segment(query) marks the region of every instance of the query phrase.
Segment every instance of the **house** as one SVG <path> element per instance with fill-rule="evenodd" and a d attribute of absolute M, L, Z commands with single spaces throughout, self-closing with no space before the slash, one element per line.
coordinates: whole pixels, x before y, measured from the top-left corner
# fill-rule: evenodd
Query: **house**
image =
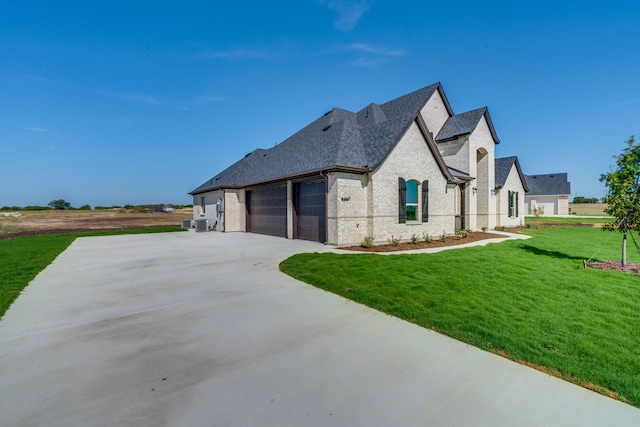
<path fill-rule="evenodd" d="M 554 173 L 556 174 L 533 175 L 525 175 L 525 177 L 529 190 L 525 196 L 526 203 L 529 214 L 533 214 L 535 209 L 542 209 L 545 216 L 554 215 L 568 215 L 569 211 L 570 183 L 568 179 L 567 173 Z"/>
<path fill-rule="evenodd" d="M 371 235 L 378 244 L 393 238 L 408 240 L 413 236 L 451 234 L 457 229 L 490 229 L 505 222 L 520 223 L 524 209 L 517 208 L 517 220 L 499 211 L 503 206 L 496 194 L 494 151 L 499 140 L 486 107 L 455 115 L 439 82 L 382 104 L 371 103 L 357 113 L 335 108 L 271 149 L 257 149 L 190 192 L 194 201 L 194 219 L 206 218 L 221 231 L 238 231 L 317 241 L 339 246 L 356 245 Z M 508 173 L 501 190 L 510 179 Z M 525 184 L 514 191 L 524 191 Z"/>
<path fill-rule="evenodd" d="M 525 176 L 522 171 L 517 156 L 495 159 L 495 188 L 497 220 L 496 226 L 505 227 L 524 226 L 524 216 L 526 213 L 525 204 L 526 192 L 529 191 Z"/>

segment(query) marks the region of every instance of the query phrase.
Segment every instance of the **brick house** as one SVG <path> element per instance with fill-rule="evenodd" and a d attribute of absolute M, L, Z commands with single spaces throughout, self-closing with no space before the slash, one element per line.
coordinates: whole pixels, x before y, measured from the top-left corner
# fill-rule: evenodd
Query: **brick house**
<path fill-rule="evenodd" d="M 555 174 L 524 175 L 530 191 L 526 195 L 526 203 L 529 214 L 533 214 L 534 209 L 538 208 L 543 210 L 545 216 L 560 215 L 569 215 L 569 200 L 571 188 L 567 173 L 553 173 Z"/>
<path fill-rule="evenodd" d="M 335 108 L 271 149 L 257 149 L 190 192 L 194 201 L 194 218 L 208 218 L 218 231 L 241 231 L 317 241 L 339 246 L 360 244 L 366 236 L 374 236 L 374 242 L 381 243 L 393 237 L 408 241 L 412 236 L 451 234 L 458 228 L 477 230 L 507 223 L 520 224 L 524 217 L 524 208 L 517 208 L 515 218 L 504 212 L 509 221 L 502 221 L 502 206 L 496 184 L 494 150 L 499 141 L 486 107 L 455 115 L 440 84 L 436 83 L 382 104 L 372 103 L 356 113 Z M 523 193 L 526 186 L 522 180 L 520 188 Z"/>

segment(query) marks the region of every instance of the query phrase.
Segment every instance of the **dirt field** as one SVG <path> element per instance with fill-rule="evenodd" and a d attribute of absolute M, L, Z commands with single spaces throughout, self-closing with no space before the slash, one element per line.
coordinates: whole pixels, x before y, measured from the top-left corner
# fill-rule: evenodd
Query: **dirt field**
<path fill-rule="evenodd" d="M 175 210 L 171 213 L 142 213 L 124 209 L 113 209 L 111 210 L 84 211 L 76 210 L 62 210 L 0 212 L 0 238 L 18 234 L 47 234 L 60 232 L 98 230 L 104 230 L 169 225 L 180 225 L 182 219 L 192 219 L 192 209 L 183 209 Z"/>
<path fill-rule="evenodd" d="M 607 208 L 607 204 L 576 204 L 570 203 L 569 206 L 572 214 L 574 213 L 577 215 L 606 215 L 604 211 Z"/>

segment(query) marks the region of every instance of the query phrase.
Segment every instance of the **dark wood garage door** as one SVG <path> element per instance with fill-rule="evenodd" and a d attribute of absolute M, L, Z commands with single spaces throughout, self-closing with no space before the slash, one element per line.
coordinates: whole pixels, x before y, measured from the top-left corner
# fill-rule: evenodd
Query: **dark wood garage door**
<path fill-rule="evenodd" d="M 269 189 L 248 191 L 246 195 L 247 221 L 247 231 L 255 233 L 277 236 L 282 237 L 287 237 L 287 187 L 278 187 Z"/>
<path fill-rule="evenodd" d="M 324 181 L 309 183 L 300 183 L 296 185 L 295 200 L 296 222 L 296 238 L 306 240 L 316 241 L 326 243 L 326 182 Z"/>

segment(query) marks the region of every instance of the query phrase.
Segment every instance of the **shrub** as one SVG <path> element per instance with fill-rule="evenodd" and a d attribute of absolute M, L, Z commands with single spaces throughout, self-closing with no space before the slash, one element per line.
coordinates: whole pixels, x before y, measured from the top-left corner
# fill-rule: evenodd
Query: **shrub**
<path fill-rule="evenodd" d="M 27 206 L 22 209 L 25 211 L 40 211 L 51 210 L 51 208 L 50 207 L 40 206 Z"/>
<path fill-rule="evenodd" d="M 417 235 L 416 234 L 412 234 L 410 238 L 410 242 L 415 245 L 416 244 L 418 243 L 419 239 Z"/>
<path fill-rule="evenodd" d="M 483 227 L 481 228 L 482 232 L 486 232 L 488 228 L 487 227 Z"/>
<path fill-rule="evenodd" d="M 392 236 L 388 241 L 388 243 L 392 246 L 398 246 L 399 242 L 400 244 L 400 239 L 396 238 L 392 235 Z"/>
<path fill-rule="evenodd" d="M 538 221 L 543 214 L 544 216 L 544 206 L 538 206 L 532 210 L 531 213 L 535 216 Z"/>
<path fill-rule="evenodd" d="M 361 244 L 361 246 L 367 248 L 371 248 L 373 245 L 374 237 L 372 236 L 365 236 L 363 241 Z"/>
<path fill-rule="evenodd" d="M 459 238 L 464 238 L 468 237 L 469 233 L 466 229 L 456 229 L 455 231 L 455 235 Z"/>
<path fill-rule="evenodd" d="M 501 231 L 505 231 L 505 226 L 503 225 L 499 227 L 500 232 Z"/>
<path fill-rule="evenodd" d="M 423 239 L 426 243 L 430 243 L 432 242 L 432 238 L 428 233 L 424 233 L 423 235 Z"/>
<path fill-rule="evenodd" d="M 440 236 L 440 241 L 444 243 L 445 242 L 446 242 L 448 236 L 447 235 L 445 231 L 443 230 L 442 234 Z"/>

